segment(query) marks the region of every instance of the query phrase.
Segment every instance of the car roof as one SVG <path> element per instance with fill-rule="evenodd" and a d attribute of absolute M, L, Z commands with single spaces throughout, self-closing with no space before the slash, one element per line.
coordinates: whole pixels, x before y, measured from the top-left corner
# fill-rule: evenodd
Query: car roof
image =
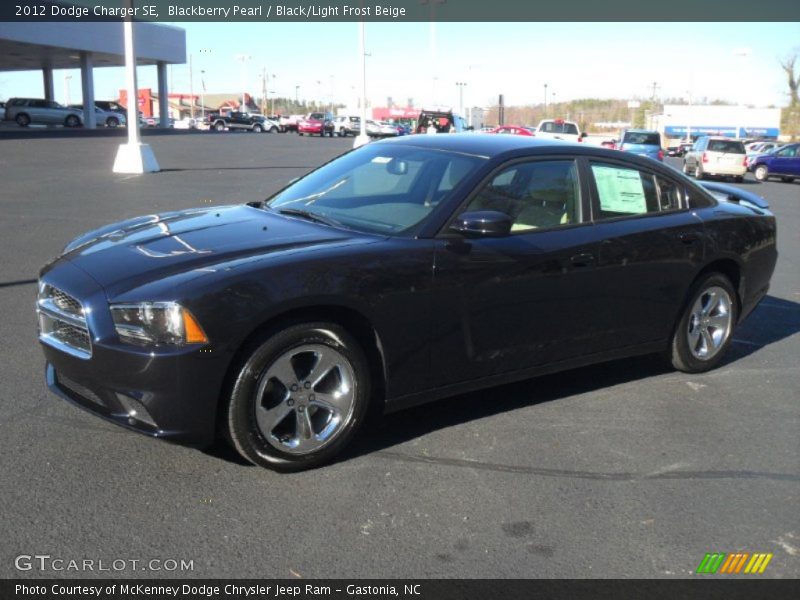
<path fill-rule="evenodd" d="M 621 152 L 583 143 L 540 138 L 533 136 L 502 136 L 471 133 L 420 135 L 406 136 L 373 142 L 369 145 L 380 144 L 392 144 L 462 153 L 487 158 L 491 158 L 507 153 L 527 150 L 534 154 L 560 153 L 576 155 L 589 155 L 619 160 L 623 157 L 626 162 L 655 169 L 661 164 L 647 158 L 643 158 L 627 153 L 621 157 Z"/>

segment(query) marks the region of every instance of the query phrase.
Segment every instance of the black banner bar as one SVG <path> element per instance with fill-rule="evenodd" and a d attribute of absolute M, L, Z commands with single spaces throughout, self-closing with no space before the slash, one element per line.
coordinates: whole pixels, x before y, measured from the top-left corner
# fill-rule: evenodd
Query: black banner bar
<path fill-rule="evenodd" d="M 535 0 L 214 0 L 133 0 L 134 14 L 129 13 L 124 0 L 4 0 L 0 4 L 0 21 L 53 21 L 57 22 L 138 20 L 160 22 L 296 22 L 313 21 L 421 22 L 433 20 L 445 22 L 619 22 L 623 21 L 634 22 L 737 22 L 768 21 L 791 22 L 800 21 L 800 3 L 796 0 L 688 0 L 573 0 L 566 2 Z"/>
<path fill-rule="evenodd" d="M 800 597 L 800 582 L 796 580 L 770 580 L 740 577 L 722 579 L 699 577 L 692 580 L 453 580 L 341 580 L 114 580 L 93 579 L 75 580 L 0 580 L 0 597 L 4 600 L 36 599 L 41 600 L 83 600 L 91 598 L 106 600 L 165 600 L 184 599 L 228 600 L 243 598 L 250 600 L 473 600 L 545 600 L 550 599 L 589 600 L 620 600 L 633 598 L 646 600 L 673 599 L 731 600 L 761 598 L 776 600 Z"/>

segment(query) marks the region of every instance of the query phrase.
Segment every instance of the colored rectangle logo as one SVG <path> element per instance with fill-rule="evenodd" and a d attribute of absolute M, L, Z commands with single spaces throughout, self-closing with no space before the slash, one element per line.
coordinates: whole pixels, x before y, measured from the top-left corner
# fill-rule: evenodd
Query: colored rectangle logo
<path fill-rule="evenodd" d="M 696 570 L 696 574 L 762 574 L 773 557 L 773 553 L 757 553 L 741 552 L 729 553 L 716 552 L 712 553 L 706 553 Z"/>

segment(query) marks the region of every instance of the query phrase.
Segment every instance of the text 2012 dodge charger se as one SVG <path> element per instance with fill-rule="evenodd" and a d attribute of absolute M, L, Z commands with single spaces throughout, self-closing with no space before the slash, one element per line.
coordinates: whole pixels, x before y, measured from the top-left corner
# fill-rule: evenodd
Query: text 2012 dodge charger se
<path fill-rule="evenodd" d="M 250 462 L 280 470 L 308 469 L 330 459 L 352 439 L 371 406 L 391 410 L 543 373 L 636 354 L 665 352 L 677 369 L 700 373 L 717 365 L 731 341 L 732 332 L 766 294 L 777 257 L 775 219 L 762 199 L 716 184 L 714 194 L 657 162 L 592 146 L 516 136 L 416 136 L 368 145 L 339 157 L 283 189 L 266 202 L 145 216 L 102 228 L 75 239 L 41 271 L 38 302 L 39 327 L 49 387 L 63 397 L 107 419 L 152 436 L 202 446 L 221 433 Z"/>

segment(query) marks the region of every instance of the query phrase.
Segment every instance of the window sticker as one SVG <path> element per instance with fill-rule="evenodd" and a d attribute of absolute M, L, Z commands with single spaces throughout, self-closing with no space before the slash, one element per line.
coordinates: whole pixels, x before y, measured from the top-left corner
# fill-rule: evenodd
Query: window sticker
<path fill-rule="evenodd" d="M 647 206 L 644 188 L 639 171 L 605 166 L 593 165 L 592 169 L 598 190 L 601 210 L 611 212 L 629 214 L 647 213 Z"/>

